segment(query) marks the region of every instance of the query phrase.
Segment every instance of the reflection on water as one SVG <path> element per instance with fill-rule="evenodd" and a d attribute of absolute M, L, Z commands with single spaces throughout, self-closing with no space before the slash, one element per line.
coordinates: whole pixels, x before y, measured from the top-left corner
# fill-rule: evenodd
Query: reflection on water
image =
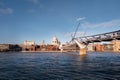
<path fill-rule="evenodd" d="M 87 55 L 83 56 L 77 55 L 77 53 L 0 53 L 0 80 L 8 79 L 15 80 L 13 79 L 28 80 L 33 80 L 37 79 L 42 80 L 120 80 L 120 54 L 114 53 L 88 53 Z"/>

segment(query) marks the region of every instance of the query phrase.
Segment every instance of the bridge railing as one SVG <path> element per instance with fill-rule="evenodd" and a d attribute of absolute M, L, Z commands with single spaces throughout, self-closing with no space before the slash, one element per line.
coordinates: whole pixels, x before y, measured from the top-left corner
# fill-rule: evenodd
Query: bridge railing
<path fill-rule="evenodd" d="M 100 34 L 89 36 L 79 37 L 75 38 L 77 39 L 81 42 L 87 43 L 96 42 L 106 41 L 110 41 L 115 39 L 119 39 L 120 41 L 120 30 L 116 31 Z"/>

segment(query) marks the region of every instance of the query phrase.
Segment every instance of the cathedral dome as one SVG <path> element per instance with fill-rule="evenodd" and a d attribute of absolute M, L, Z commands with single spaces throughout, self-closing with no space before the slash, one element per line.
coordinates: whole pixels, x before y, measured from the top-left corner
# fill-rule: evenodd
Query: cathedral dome
<path fill-rule="evenodd" d="M 58 41 L 58 40 L 55 35 L 52 40 L 53 41 Z"/>
<path fill-rule="evenodd" d="M 59 45 L 60 43 L 56 36 L 55 35 L 52 39 L 52 44 L 55 45 Z"/>

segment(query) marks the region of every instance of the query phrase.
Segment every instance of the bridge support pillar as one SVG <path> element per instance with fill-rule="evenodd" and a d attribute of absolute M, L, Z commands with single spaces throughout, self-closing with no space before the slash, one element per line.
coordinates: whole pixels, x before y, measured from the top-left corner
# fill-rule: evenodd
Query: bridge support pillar
<path fill-rule="evenodd" d="M 80 50 L 79 54 L 82 55 L 86 55 L 87 53 L 86 48 L 80 48 Z"/>
<path fill-rule="evenodd" d="M 63 51 L 63 49 L 61 49 L 61 54 Z"/>

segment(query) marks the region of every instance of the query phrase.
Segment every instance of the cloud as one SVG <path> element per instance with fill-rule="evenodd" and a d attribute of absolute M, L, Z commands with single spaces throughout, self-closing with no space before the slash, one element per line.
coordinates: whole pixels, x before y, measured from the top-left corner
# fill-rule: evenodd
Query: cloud
<path fill-rule="evenodd" d="M 105 27 L 103 28 L 110 27 L 114 27 L 118 26 L 116 27 L 120 26 L 120 19 L 115 19 L 117 20 L 113 20 L 105 22 L 98 23 L 94 24 L 90 23 L 87 21 L 82 22 L 81 25 L 83 27 L 92 28 Z"/>
<path fill-rule="evenodd" d="M 117 27 L 119 27 L 120 25 L 120 19 L 116 19 L 112 20 L 104 22 L 98 23 L 94 23 L 94 24 L 87 21 L 82 21 L 80 27 L 85 28 L 91 29 L 90 28 L 92 29 L 93 28 L 99 28 L 97 29 L 104 28 Z M 76 37 L 80 37 L 89 35 L 91 35 L 85 32 L 78 31 L 76 34 Z M 66 37 L 72 37 L 73 36 L 75 32 L 69 32 L 63 35 Z M 86 19 L 84 18 L 77 18 L 80 20 Z M 93 33 L 93 32 L 92 31 L 92 33 Z"/>
<path fill-rule="evenodd" d="M 34 4 L 38 4 L 39 2 L 39 0 L 26 0 L 33 3 Z"/>
<path fill-rule="evenodd" d="M 81 37 L 86 35 L 86 32 L 82 32 L 78 31 L 75 36 L 76 37 Z M 70 37 L 74 36 L 75 32 L 69 32 L 67 33 L 63 36 Z"/>
<path fill-rule="evenodd" d="M 35 9 L 31 9 L 27 11 L 31 13 L 37 12 L 36 11 Z"/>
<path fill-rule="evenodd" d="M 9 8 L 3 9 L 4 8 L 0 8 L 0 15 L 8 14 L 12 14 L 13 13 L 13 9 Z"/>
<path fill-rule="evenodd" d="M 77 18 L 77 21 L 80 21 L 86 19 L 86 17 L 81 17 Z"/>

